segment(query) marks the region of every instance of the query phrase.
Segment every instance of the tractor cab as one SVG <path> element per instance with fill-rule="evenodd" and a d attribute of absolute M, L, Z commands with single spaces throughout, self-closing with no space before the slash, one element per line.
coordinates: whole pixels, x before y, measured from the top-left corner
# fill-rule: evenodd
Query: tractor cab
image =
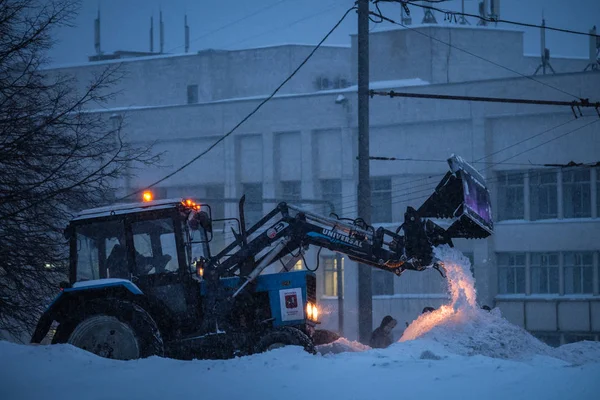
<path fill-rule="evenodd" d="M 65 233 L 70 242 L 70 286 L 92 288 L 96 286 L 101 287 L 126 280 L 134 284 L 145 296 L 153 313 L 165 315 L 162 319 L 179 327 L 194 326 L 200 316 L 198 301 L 199 294 L 195 261 L 210 258 L 208 242 L 212 232 L 210 212 L 201 210 L 201 206 L 190 200 L 172 199 L 110 206 L 82 211 L 71 223 Z"/>

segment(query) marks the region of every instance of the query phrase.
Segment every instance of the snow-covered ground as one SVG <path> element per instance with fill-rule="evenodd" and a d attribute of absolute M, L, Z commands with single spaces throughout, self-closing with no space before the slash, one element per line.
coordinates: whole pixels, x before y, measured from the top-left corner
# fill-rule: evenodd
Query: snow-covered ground
<path fill-rule="evenodd" d="M 484 311 L 477 306 L 472 277 L 468 273 L 468 261 L 449 249 L 438 249 L 437 256 L 445 261 L 450 284 L 451 302 L 435 311 L 421 316 L 408 327 L 400 341 L 385 349 L 374 349 L 342 338 L 336 342 L 319 348 L 320 354 L 313 356 L 296 347 L 288 347 L 261 354 L 224 361 L 181 361 L 156 357 L 133 361 L 115 361 L 101 358 L 68 345 L 32 346 L 0 342 L 0 400 L 21 400 L 47 398 L 76 399 L 248 399 L 329 399 L 334 400 L 357 399 L 528 399 L 600 399 L 600 343 L 582 342 L 563 346 L 557 349 L 546 346 L 520 328 L 503 319 L 498 310 Z"/>

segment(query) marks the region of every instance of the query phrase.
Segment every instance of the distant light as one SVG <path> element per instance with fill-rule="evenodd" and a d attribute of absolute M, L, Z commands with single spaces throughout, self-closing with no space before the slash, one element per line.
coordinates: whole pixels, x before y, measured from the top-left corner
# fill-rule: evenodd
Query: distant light
<path fill-rule="evenodd" d="M 151 191 L 144 191 L 143 194 L 143 200 L 144 202 L 148 202 L 153 200 L 153 195 Z"/>

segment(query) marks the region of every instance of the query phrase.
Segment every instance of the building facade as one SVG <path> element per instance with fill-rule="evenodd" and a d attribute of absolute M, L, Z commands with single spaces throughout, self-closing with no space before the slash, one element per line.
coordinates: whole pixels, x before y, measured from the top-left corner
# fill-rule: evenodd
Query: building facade
<path fill-rule="evenodd" d="M 374 97 L 370 106 L 370 152 L 372 156 L 395 157 L 405 161 L 371 161 L 373 224 L 398 227 L 408 204 L 417 207 L 429 196 L 447 169 L 445 160 L 453 154 L 464 156 L 485 176 L 493 197 L 495 235 L 485 240 L 455 240 L 455 244 L 471 261 L 480 303 L 499 308 L 505 317 L 552 344 L 600 338 L 600 167 L 590 165 L 600 160 L 600 118 L 593 109 L 582 110 L 583 117 L 566 107 Z M 245 123 L 204 156 L 155 188 L 157 197 L 195 196 L 213 203 L 214 217 L 237 217 L 236 199 L 246 193 L 248 220 L 255 221 L 283 198 L 322 213 L 333 211 L 340 216 L 356 217 L 357 154 L 356 37 L 350 47 L 323 47 L 288 84 Z M 153 144 L 156 151 L 164 154 L 160 167 L 145 169 L 123 183 L 123 194 L 145 187 L 201 153 L 234 127 L 287 77 L 310 51 L 311 46 L 289 45 L 237 51 L 205 51 L 192 55 L 144 57 L 48 70 L 48 74 L 74 74 L 82 89 L 92 73 L 118 66 L 126 75 L 115 88 L 121 93 L 105 108 L 92 111 L 123 119 L 125 139 L 140 144 Z M 522 32 L 487 28 L 430 25 L 371 33 L 371 88 L 407 92 L 571 101 L 579 98 L 600 99 L 600 72 L 587 69 L 588 59 L 552 59 L 555 74 L 532 76 L 541 59 L 523 55 Z M 373 269 L 373 327 L 388 313 L 399 319 L 396 336 L 427 306 L 436 307 L 448 301 L 445 281 L 436 271 L 408 272 L 400 277 Z M 311 249 L 302 267 L 319 267 L 318 291 L 322 308 L 323 327 L 341 331 L 349 339 L 357 339 L 357 264 L 323 250 L 317 263 L 317 252 Z M 337 263 L 343 264 L 343 325 L 339 325 Z M 217 248 L 233 238 L 226 225 L 215 241 Z M 328 201 L 322 204 L 302 203 L 306 199 Z M 562 167 L 570 162 L 586 164 Z"/>

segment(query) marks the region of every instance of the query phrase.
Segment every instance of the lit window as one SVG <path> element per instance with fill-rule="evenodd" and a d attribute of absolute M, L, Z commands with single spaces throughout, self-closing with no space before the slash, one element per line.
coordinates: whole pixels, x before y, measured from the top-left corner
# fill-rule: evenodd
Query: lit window
<path fill-rule="evenodd" d="M 530 200 L 529 198 L 530 210 L 530 219 L 534 220 L 558 218 L 557 195 L 557 174 L 552 171 L 530 171 L 529 176 Z"/>
<path fill-rule="evenodd" d="M 498 214 L 498 220 L 524 219 L 524 178 L 522 172 L 500 172 L 498 175 L 498 200 L 497 204 Z"/>
<path fill-rule="evenodd" d="M 303 265 L 302 260 L 298 260 L 294 265 L 292 269 L 292 270 L 297 271 L 303 270 Z"/>
<path fill-rule="evenodd" d="M 590 169 L 580 169 L 576 170 L 563 171 L 563 204 L 564 218 L 582 218 L 591 216 L 591 196 L 590 173 Z"/>
<path fill-rule="evenodd" d="M 324 296 L 338 296 L 338 287 L 337 283 L 338 277 L 337 264 L 337 260 L 336 256 L 321 256 L 321 262 L 324 267 L 324 281 L 325 285 L 324 290 Z M 341 260 L 342 282 L 344 278 L 344 259 L 342 256 Z"/>
<path fill-rule="evenodd" d="M 530 272 L 531 276 L 531 293 L 536 294 L 559 294 L 559 257 L 558 253 L 531 253 L 531 260 Z"/>
<path fill-rule="evenodd" d="M 498 289 L 500 294 L 525 294 L 525 270 L 526 258 L 524 253 L 500 253 L 497 255 L 498 265 L 498 281 L 499 287 Z"/>
<path fill-rule="evenodd" d="M 593 254 L 590 252 L 570 252 L 564 254 L 564 278 L 565 294 L 593 294 Z"/>

